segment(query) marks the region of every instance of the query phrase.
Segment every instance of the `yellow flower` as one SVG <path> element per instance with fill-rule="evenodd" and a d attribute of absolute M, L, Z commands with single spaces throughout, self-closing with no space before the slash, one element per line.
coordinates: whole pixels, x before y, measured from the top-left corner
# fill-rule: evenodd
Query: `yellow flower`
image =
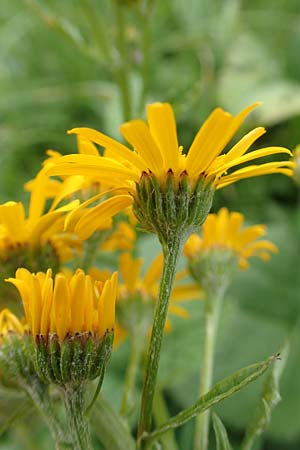
<path fill-rule="evenodd" d="M 5 308 L 0 313 L 0 340 L 10 333 L 15 333 L 21 335 L 23 335 L 26 328 L 19 320 L 9 309 Z"/>
<path fill-rule="evenodd" d="M 19 249 L 26 246 L 33 249 L 37 247 L 48 243 L 55 234 L 63 230 L 64 222 L 63 215 L 78 205 L 78 201 L 71 202 L 70 204 L 55 210 L 51 207 L 49 212 L 44 212 L 47 195 L 47 180 L 42 174 L 36 179 L 35 188 L 31 194 L 28 217 L 26 217 L 23 204 L 20 202 L 9 201 L 0 205 L 0 258 L 5 260 L 13 249 Z"/>
<path fill-rule="evenodd" d="M 101 250 L 109 251 L 111 252 L 121 250 L 132 250 L 136 239 L 136 234 L 135 230 L 133 226 L 123 221 L 118 223 L 116 229 L 112 234 L 107 237 L 101 245 Z"/>
<path fill-rule="evenodd" d="M 218 108 L 213 111 L 198 132 L 189 150 L 185 154 L 178 142 L 175 119 L 171 106 L 167 103 L 154 103 L 147 106 L 148 124 L 141 120 L 133 120 L 120 126 L 123 137 L 133 146 L 133 151 L 115 140 L 97 131 L 87 128 L 76 128 L 69 131 L 70 134 L 75 134 L 106 149 L 104 157 L 88 154 L 62 156 L 46 166 L 46 171 L 52 175 L 69 175 L 80 174 L 84 176 L 91 176 L 108 183 L 111 187 L 127 189 L 128 194 L 122 194 L 107 200 L 106 208 L 112 207 L 113 213 L 129 206 L 134 200 L 138 204 L 137 197 L 141 198 L 142 194 L 138 188 L 146 176 L 157 181 L 160 189 L 168 191 L 168 178 L 171 191 L 175 188 L 175 193 L 186 190 L 186 182 L 190 187 L 189 195 L 194 196 L 194 189 L 199 179 L 211 190 L 218 189 L 245 178 L 273 173 L 292 174 L 292 163 L 288 161 L 271 162 L 258 165 L 252 165 L 232 170 L 237 166 L 246 164 L 255 159 L 280 153 L 290 154 L 290 150 L 280 147 L 270 147 L 246 153 L 252 144 L 265 133 L 265 129 L 261 127 L 256 128 L 247 134 L 225 154 L 220 155 L 246 117 L 259 103 L 252 104 L 235 116 Z M 84 232 L 89 221 L 87 235 L 97 223 L 97 214 L 90 210 L 77 226 Z M 194 203 L 190 202 L 188 208 L 193 209 Z M 191 215 L 199 214 L 198 210 L 192 211 Z M 156 189 L 151 185 L 149 189 L 152 191 Z M 178 215 L 175 207 L 174 216 Z M 139 220 L 141 216 L 135 211 Z M 205 209 L 210 207 L 209 201 Z M 101 212 L 101 204 L 97 207 Z"/>
<path fill-rule="evenodd" d="M 296 183 L 300 186 L 300 144 L 298 145 L 297 145 L 293 152 L 293 156 L 292 160 L 294 164 L 293 177 Z"/>
<path fill-rule="evenodd" d="M 122 282 L 119 285 L 117 297 L 116 314 L 115 345 L 119 344 L 125 338 L 128 333 L 136 333 L 141 337 L 149 332 L 153 318 L 154 305 L 158 297 L 160 278 L 161 278 L 163 258 L 160 253 L 154 260 L 142 276 L 143 258 L 134 258 L 127 252 L 120 255 L 119 260 L 119 271 Z M 183 318 L 188 318 L 188 311 L 179 304 L 187 300 L 202 299 L 202 294 L 201 289 L 194 283 L 179 283 L 188 275 L 185 270 L 178 273 L 176 277 L 176 284 L 172 291 L 169 312 Z M 102 279 L 108 276 L 107 272 L 95 268 L 90 271 L 92 278 Z M 166 329 L 170 330 L 170 322 L 168 319 Z"/>
<path fill-rule="evenodd" d="M 29 329 L 33 337 L 42 336 L 46 342 L 49 336 L 57 335 L 61 343 L 71 335 L 90 333 L 101 340 L 107 331 L 113 330 L 114 326 L 115 302 L 117 287 L 117 273 L 113 274 L 110 279 L 103 282 L 96 281 L 93 283 L 90 276 L 84 274 L 79 268 L 72 277 L 68 279 L 63 273 L 58 273 L 53 281 L 51 268 L 46 273 L 40 272 L 32 275 L 27 269 L 21 268 L 16 271 L 16 277 L 5 280 L 16 286 L 21 296 Z"/>
<path fill-rule="evenodd" d="M 205 222 L 202 227 L 202 238 L 196 234 L 192 234 L 187 241 L 184 247 L 184 254 L 191 260 L 196 259 L 212 251 L 219 252 L 229 252 L 235 256 L 240 268 L 248 268 L 248 260 L 251 257 L 256 256 L 267 261 L 270 257 L 270 252 L 278 252 L 277 247 L 269 241 L 259 239 L 266 234 L 266 227 L 263 225 L 258 225 L 243 227 L 244 218 L 243 215 L 237 212 L 230 212 L 225 208 L 221 208 L 218 214 L 209 214 Z"/>

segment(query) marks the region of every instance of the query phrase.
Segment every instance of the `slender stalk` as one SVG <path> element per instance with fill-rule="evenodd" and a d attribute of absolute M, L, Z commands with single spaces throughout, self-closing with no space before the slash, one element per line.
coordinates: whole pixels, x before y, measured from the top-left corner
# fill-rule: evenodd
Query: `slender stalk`
<path fill-rule="evenodd" d="M 204 345 L 203 352 L 201 356 L 201 374 L 199 389 L 199 397 L 201 397 L 209 391 L 212 386 L 213 380 L 214 359 L 216 338 L 222 301 L 224 292 L 217 294 L 214 299 L 210 296 L 206 299 L 205 304 L 204 331 Z M 207 410 L 196 418 L 194 442 L 194 450 L 207 450 L 208 448 L 209 429 L 210 417 L 210 410 Z"/>
<path fill-rule="evenodd" d="M 119 85 L 122 103 L 123 118 L 126 122 L 132 118 L 130 90 L 129 83 L 129 73 L 128 67 L 129 65 L 127 48 L 126 43 L 126 37 L 124 15 L 124 8 L 121 1 L 114 0 L 114 5 L 116 22 L 117 34 L 116 45 L 119 52 L 120 58 L 120 62 L 119 67 L 117 70 L 116 78 Z"/>
<path fill-rule="evenodd" d="M 63 390 L 65 406 L 69 423 L 70 433 L 74 446 L 74 450 L 92 450 L 92 448 L 89 430 L 89 425 L 84 414 L 84 387 L 80 385 L 76 387 L 66 385 Z"/>
<path fill-rule="evenodd" d="M 150 47 L 151 43 L 150 28 L 151 8 L 147 5 L 142 5 L 138 11 L 140 20 L 142 25 L 142 40 L 141 47 L 143 58 L 141 69 L 142 86 L 141 93 L 138 106 L 138 111 L 143 112 L 146 99 L 149 87 L 150 63 Z M 141 9 L 143 6 L 143 10 Z"/>
<path fill-rule="evenodd" d="M 125 417 L 129 415 L 132 409 L 133 403 L 134 390 L 136 382 L 137 375 L 143 349 L 143 344 L 142 346 L 140 340 L 138 336 L 132 336 L 131 341 L 131 348 L 130 357 L 127 368 L 126 372 L 124 388 L 123 395 L 121 403 L 120 414 Z"/>
<path fill-rule="evenodd" d="M 153 400 L 157 376 L 161 348 L 163 335 L 171 291 L 172 287 L 178 258 L 181 246 L 181 236 L 173 236 L 163 246 L 164 259 L 163 270 L 160 286 L 159 295 L 154 314 L 154 318 L 146 368 L 146 372 L 143 386 L 141 406 L 140 417 L 138 431 L 138 439 L 140 440 L 144 432 L 149 431 L 151 424 Z"/>
<path fill-rule="evenodd" d="M 49 396 L 48 391 L 45 386 L 41 385 L 39 381 L 34 382 L 30 385 L 27 383 L 24 387 L 27 393 L 40 413 L 47 424 L 50 431 L 53 439 L 55 443 L 55 450 L 63 450 L 70 449 L 69 443 L 66 439 L 65 434 L 56 418 L 53 408 L 53 405 Z"/>
<path fill-rule="evenodd" d="M 165 399 L 163 394 L 158 388 L 155 393 L 154 399 L 153 414 L 156 426 L 158 427 L 169 420 L 169 414 Z M 161 441 L 164 448 L 170 450 L 179 450 L 175 438 L 174 430 L 171 429 L 161 437 Z"/>

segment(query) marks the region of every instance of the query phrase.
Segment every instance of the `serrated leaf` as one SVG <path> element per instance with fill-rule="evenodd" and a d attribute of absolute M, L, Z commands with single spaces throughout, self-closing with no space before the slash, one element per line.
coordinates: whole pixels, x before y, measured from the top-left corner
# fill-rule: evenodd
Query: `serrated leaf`
<path fill-rule="evenodd" d="M 229 397 L 243 388 L 263 374 L 276 357 L 271 357 L 266 360 L 243 368 L 226 378 L 217 383 L 208 393 L 204 395 L 192 406 L 182 411 L 160 427 L 148 435 L 144 436 L 144 439 L 149 443 L 151 443 L 160 437 L 161 435 L 170 430 L 178 427 L 182 425 L 214 405 Z"/>
<path fill-rule="evenodd" d="M 264 384 L 262 392 L 253 418 L 246 430 L 245 438 L 242 443 L 241 450 L 250 450 L 252 447 L 257 437 L 261 435 L 267 428 L 270 423 L 272 411 L 281 399 L 279 391 L 279 381 L 286 362 L 289 350 L 289 344 L 287 340 L 281 353 L 281 360 L 274 363 L 270 372 Z"/>
<path fill-rule="evenodd" d="M 212 417 L 214 430 L 216 439 L 216 450 L 232 450 L 225 427 L 222 422 L 220 418 L 214 413 Z"/>

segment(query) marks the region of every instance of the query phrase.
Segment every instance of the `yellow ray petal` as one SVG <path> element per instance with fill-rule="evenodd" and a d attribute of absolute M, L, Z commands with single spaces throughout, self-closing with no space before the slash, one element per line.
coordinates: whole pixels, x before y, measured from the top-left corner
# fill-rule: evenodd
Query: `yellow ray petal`
<path fill-rule="evenodd" d="M 209 172 L 209 177 L 213 174 L 218 176 L 218 175 L 223 173 L 232 167 L 263 157 L 276 154 L 286 153 L 291 155 L 291 152 L 287 149 L 280 147 L 268 147 L 262 149 L 256 150 L 249 153 L 248 154 L 235 159 L 233 159 L 212 172 Z"/>
<path fill-rule="evenodd" d="M 106 181 L 110 180 L 112 185 L 118 185 L 120 180 L 127 180 L 139 181 L 140 175 L 140 171 L 134 166 L 128 167 L 116 160 L 105 157 L 99 157 L 92 155 L 72 154 L 70 155 L 66 155 L 56 159 L 55 163 L 48 163 L 43 170 L 45 174 L 50 176 L 63 175 L 81 175 L 96 176 L 97 179 Z"/>
<path fill-rule="evenodd" d="M 192 284 L 185 284 L 177 286 L 174 287 L 171 294 L 171 300 L 172 302 L 183 301 L 187 301 L 197 299 L 195 300 L 203 299 L 203 291 L 201 291 L 201 289 L 199 285 L 190 283 Z"/>
<path fill-rule="evenodd" d="M 52 332 L 56 332 L 59 337 L 60 341 L 63 341 L 67 334 L 70 330 L 71 324 L 71 303 L 70 292 L 67 280 L 65 276 L 61 274 L 57 274 L 55 278 L 52 309 L 54 317 L 55 323 L 55 330 L 51 330 Z"/>
<path fill-rule="evenodd" d="M 158 283 L 160 279 L 162 274 L 163 260 L 163 254 L 159 254 L 152 262 L 150 266 L 148 268 L 144 276 L 143 283 L 146 288 L 147 289 L 151 289 L 154 285 Z"/>
<path fill-rule="evenodd" d="M 139 281 L 139 276 L 141 267 L 143 263 L 143 259 L 141 258 L 133 259 L 130 253 L 125 253 L 121 254 L 119 259 L 120 271 L 124 282 L 129 291 L 133 291 L 137 288 Z"/>
<path fill-rule="evenodd" d="M 196 136 L 187 156 L 187 172 L 193 176 L 197 175 L 207 168 L 221 152 L 241 125 L 249 113 L 261 103 L 257 102 L 247 107 L 238 114 L 235 117 L 219 108 L 215 109 L 202 126 Z"/>
<path fill-rule="evenodd" d="M 145 162 L 147 166 L 155 175 L 159 175 L 162 170 L 164 166 L 164 162 L 162 154 L 159 148 L 156 144 L 150 133 L 150 131 L 146 124 L 141 120 L 134 120 L 124 124 L 120 127 L 122 134 L 125 138 L 135 149 Z"/>
<path fill-rule="evenodd" d="M 154 103 L 147 106 L 147 117 L 151 134 L 152 135 L 164 158 L 165 164 L 164 168 L 166 171 L 171 168 L 175 172 L 177 171 L 179 163 L 179 146 L 177 137 L 176 124 L 172 107 L 167 103 Z"/>
<path fill-rule="evenodd" d="M 50 321 L 52 304 L 53 296 L 53 280 L 52 278 L 48 278 L 45 282 L 43 295 L 43 299 L 42 312 L 41 318 L 40 333 L 43 335 L 47 335 L 50 329 Z"/>
<path fill-rule="evenodd" d="M 77 134 L 105 148 L 107 148 L 117 152 L 118 155 L 126 160 L 131 161 L 139 170 L 143 171 L 143 163 L 135 152 L 130 150 L 125 146 L 113 139 L 109 137 L 98 131 L 88 128 L 75 128 L 68 131 L 68 134 Z"/>
<path fill-rule="evenodd" d="M 0 205 L 0 223 L 8 230 L 11 237 L 14 243 L 21 243 L 27 240 L 26 228 L 25 215 L 24 208 L 21 202 L 16 202 L 10 201 Z"/>
<path fill-rule="evenodd" d="M 71 306 L 71 322 L 70 331 L 74 333 L 81 332 L 83 328 L 85 304 L 86 300 L 85 293 L 86 295 L 85 288 L 86 287 L 85 280 L 85 276 L 84 272 L 80 270 L 75 273 L 71 279 L 70 284 L 70 294 L 72 303 Z"/>
<path fill-rule="evenodd" d="M 103 229 L 103 223 L 106 226 L 108 220 L 113 216 L 131 204 L 133 200 L 132 196 L 128 195 L 117 195 L 112 197 L 93 208 L 83 215 L 81 217 L 75 227 L 75 233 L 82 239 L 86 239 L 92 235 L 96 229 Z"/>
<path fill-rule="evenodd" d="M 94 144 L 89 140 L 82 136 L 78 135 L 77 136 L 77 142 L 78 152 L 81 154 L 88 154 L 96 156 L 99 156 L 99 152 Z"/>

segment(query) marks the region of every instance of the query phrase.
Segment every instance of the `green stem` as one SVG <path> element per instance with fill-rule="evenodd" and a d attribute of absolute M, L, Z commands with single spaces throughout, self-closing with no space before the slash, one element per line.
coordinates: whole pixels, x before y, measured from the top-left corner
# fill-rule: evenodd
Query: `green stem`
<path fill-rule="evenodd" d="M 63 389 L 65 406 L 69 423 L 70 433 L 74 446 L 74 450 L 92 450 L 91 439 L 90 441 L 89 425 L 84 414 L 84 387 L 80 385 L 76 387 L 66 385 Z"/>
<path fill-rule="evenodd" d="M 151 338 L 149 347 L 146 371 L 143 388 L 138 433 L 138 439 L 140 440 L 143 434 L 150 430 L 152 414 L 153 399 L 157 376 L 162 341 L 169 302 L 178 258 L 181 246 L 181 236 L 172 236 L 163 246 L 164 259 L 163 270 L 160 286 L 159 295 L 155 310 Z"/>
<path fill-rule="evenodd" d="M 126 373 L 125 379 L 124 390 L 122 399 L 121 403 L 120 414 L 125 417 L 129 415 L 132 410 L 134 393 L 137 375 L 143 349 L 143 341 L 141 344 L 141 340 L 139 336 L 132 336 L 131 341 L 131 350 L 130 357 L 127 368 Z"/>
<path fill-rule="evenodd" d="M 117 33 L 116 45 L 119 52 L 120 58 L 120 62 L 116 77 L 119 86 L 122 104 L 123 119 L 126 121 L 130 120 L 132 117 L 130 92 L 129 83 L 129 75 L 128 71 L 129 61 L 126 43 L 126 35 L 125 28 L 124 13 L 123 6 L 120 1 L 114 0 L 115 13 Z"/>
<path fill-rule="evenodd" d="M 206 299 L 205 304 L 204 331 L 204 346 L 201 358 L 201 375 L 199 389 L 199 397 L 201 397 L 209 391 L 212 385 L 213 381 L 214 356 L 215 352 L 215 346 L 223 294 L 219 293 L 213 298 L 210 296 Z M 208 448 L 209 429 L 210 417 L 210 412 L 209 410 L 196 417 L 194 443 L 194 450 L 207 450 Z"/>
<path fill-rule="evenodd" d="M 47 388 L 38 381 L 33 379 L 31 384 L 26 383 L 24 387 L 27 393 L 42 416 L 47 424 L 50 431 L 53 439 L 55 443 L 55 450 L 62 450 L 71 449 L 65 437 L 65 434 L 56 418 L 52 402 L 49 396 Z"/>
<path fill-rule="evenodd" d="M 162 392 L 157 388 L 154 398 L 153 414 L 156 426 L 158 427 L 169 420 L 169 414 L 167 406 Z M 170 450 L 178 450 L 177 444 L 175 438 L 174 430 L 170 429 L 168 432 L 163 435 L 160 439 L 164 448 Z"/>
<path fill-rule="evenodd" d="M 150 62 L 150 46 L 151 42 L 150 35 L 150 20 L 151 10 L 150 6 L 144 6 L 145 10 L 139 9 L 138 14 L 139 12 L 139 18 L 142 25 L 142 46 L 143 60 L 141 70 L 142 84 L 142 88 L 138 107 L 138 111 L 143 113 L 148 90 L 149 86 Z"/>

